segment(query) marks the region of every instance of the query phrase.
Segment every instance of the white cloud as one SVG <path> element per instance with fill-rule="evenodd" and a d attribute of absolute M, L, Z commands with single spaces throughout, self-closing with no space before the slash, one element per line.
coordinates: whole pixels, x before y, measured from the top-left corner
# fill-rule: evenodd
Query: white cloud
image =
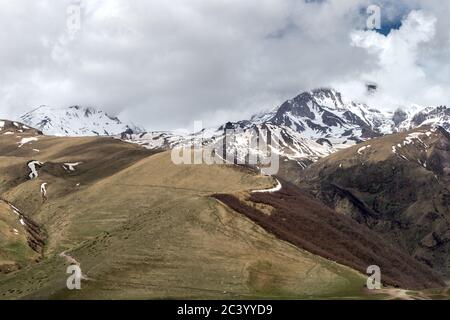
<path fill-rule="evenodd" d="M 373 67 L 367 72 L 363 72 L 356 79 L 335 85 L 346 93 L 354 95 L 371 105 L 375 105 L 379 108 L 391 109 L 401 106 L 406 107 L 414 103 L 427 105 L 436 104 L 444 104 L 449 101 L 448 82 L 434 81 L 434 77 L 429 77 L 427 68 L 422 63 L 422 59 L 427 58 L 422 56 L 423 52 L 433 48 L 430 44 L 436 34 L 436 17 L 421 11 L 411 11 L 402 22 L 402 26 L 397 30 L 393 30 L 386 36 L 374 31 L 356 31 L 351 34 L 352 45 L 365 49 L 372 57 Z M 373 81 L 379 85 L 379 92 L 373 96 L 367 96 L 362 85 L 366 81 Z"/>
<path fill-rule="evenodd" d="M 2 46 L 0 53 L 0 117 L 16 117 L 37 105 L 45 104 L 63 106 L 76 104 L 98 106 L 113 114 L 130 119 L 151 129 L 166 129 L 191 126 L 194 120 L 202 120 L 206 125 L 244 118 L 263 108 L 269 108 L 310 88 L 334 84 L 352 90 L 352 95 L 363 80 L 374 80 L 380 83 L 388 100 L 406 101 L 416 99 L 436 103 L 446 103 L 450 79 L 436 71 L 448 70 L 449 24 L 446 15 L 450 10 L 450 4 L 433 5 L 431 1 L 402 1 L 394 6 L 384 6 L 386 13 L 393 17 L 408 10 L 408 6 L 423 7 L 437 18 L 435 23 L 428 19 L 432 16 L 417 12 L 418 17 L 386 37 L 373 32 L 360 33 L 359 47 L 353 46 L 349 34 L 365 26 L 364 8 L 372 2 L 368 0 L 334 0 L 310 2 L 291 0 L 188 0 L 157 1 L 153 0 L 97 0 L 83 1 L 81 30 L 70 38 L 66 25 L 66 11 L 71 1 L 25 0 L 12 1 L 0 0 L 0 39 Z"/>

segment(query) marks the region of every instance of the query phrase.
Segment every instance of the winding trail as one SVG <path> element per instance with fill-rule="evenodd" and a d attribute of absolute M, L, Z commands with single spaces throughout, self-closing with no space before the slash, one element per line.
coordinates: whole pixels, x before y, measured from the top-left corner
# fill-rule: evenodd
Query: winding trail
<path fill-rule="evenodd" d="M 255 190 L 250 193 L 271 193 L 279 191 L 282 189 L 282 185 L 279 180 L 275 178 L 276 182 L 277 180 L 277 185 L 274 187 L 268 189 L 256 190 Z"/>
<path fill-rule="evenodd" d="M 65 259 L 70 265 L 76 265 L 80 267 L 81 266 L 80 262 L 75 259 L 75 258 L 70 255 L 66 253 L 68 251 L 64 251 L 59 254 L 60 257 Z M 84 280 L 92 280 L 84 274 L 82 272 L 81 277 L 81 279 Z"/>
<path fill-rule="evenodd" d="M 386 300 L 433 300 L 429 292 L 423 291 L 419 291 L 409 290 L 394 288 L 384 288 L 379 290 L 375 290 L 376 293 L 380 293 L 385 294 L 389 296 Z M 446 292 L 450 289 L 447 287 L 442 289 L 442 292 L 438 293 L 443 297 L 448 296 Z"/>

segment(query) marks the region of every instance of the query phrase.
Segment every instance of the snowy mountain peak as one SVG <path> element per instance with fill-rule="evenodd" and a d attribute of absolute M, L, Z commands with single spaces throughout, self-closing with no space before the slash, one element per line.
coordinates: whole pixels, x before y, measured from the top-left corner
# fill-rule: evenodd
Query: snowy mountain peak
<path fill-rule="evenodd" d="M 358 142 L 381 135 L 398 131 L 402 131 L 425 125 L 441 126 L 447 130 L 450 130 L 450 108 L 443 106 L 437 106 L 425 107 L 417 105 L 412 105 L 405 108 L 400 108 L 393 112 L 384 112 L 345 97 L 339 92 L 330 88 L 321 88 L 302 93 L 286 101 L 278 107 L 266 113 L 261 113 L 252 117 L 250 121 L 257 124 L 268 123 L 290 128 L 295 131 L 301 133 L 303 137 L 314 139 L 333 139 L 339 143 L 347 143 Z M 241 127 L 246 121 L 240 121 Z"/>
<path fill-rule="evenodd" d="M 139 132 L 141 130 L 132 124 L 128 125 L 124 124 L 116 117 L 112 117 L 103 111 L 92 107 L 73 106 L 65 108 L 60 108 L 43 105 L 27 113 L 20 118 L 22 122 L 43 132 L 48 135 L 65 136 L 82 136 L 105 135 L 107 136 L 120 134 L 128 129 Z"/>
<path fill-rule="evenodd" d="M 323 106 L 327 106 L 331 108 L 335 107 L 336 108 L 342 107 L 344 104 L 341 93 L 331 88 L 319 88 L 313 90 L 309 93 L 312 98 L 316 100 L 317 103 L 321 102 Z"/>
<path fill-rule="evenodd" d="M 276 109 L 268 113 L 252 117 L 251 121 L 255 121 L 258 123 L 269 123 L 289 128 L 301 134 L 306 138 L 317 139 L 329 138 L 336 139 L 338 143 L 352 143 L 360 141 L 370 137 L 375 137 L 388 130 L 386 127 L 385 115 L 378 111 L 371 109 L 365 105 L 344 98 L 338 91 L 328 88 L 320 88 L 308 92 L 304 92 L 292 99 L 286 101 Z"/>
<path fill-rule="evenodd" d="M 125 139 L 130 142 L 136 143 L 150 149 L 168 149 L 190 142 L 195 139 L 206 138 L 201 144 L 215 146 L 220 149 L 223 145 L 240 159 L 245 159 L 247 153 L 257 154 L 258 150 L 250 150 L 245 142 L 258 135 L 276 137 L 275 152 L 281 156 L 284 161 L 292 162 L 303 168 L 320 158 L 363 141 L 376 137 L 425 125 L 440 126 L 448 130 L 450 111 L 447 107 L 430 107 L 426 108 L 415 106 L 404 111 L 400 109 L 394 112 L 384 112 L 347 98 L 334 89 L 321 88 L 304 92 L 274 108 L 269 111 L 257 113 L 248 120 L 243 120 L 236 122 L 227 122 L 217 128 L 213 128 L 186 135 L 173 132 L 152 132 L 128 135 Z M 231 140 L 225 139 L 227 129 L 233 131 L 230 136 Z"/>
<path fill-rule="evenodd" d="M 421 107 L 415 106 L 412 108 L 410 108 L 406 111 L 401 109 L 397 110 L 394 114 L 394 121 L 400 117 L 403 119 L 398 125 L 398 131 L 409 130 L 421 126 L 427 125 L 443 127 L 445 130 L 450 131 L 450 108 L 446 106 L 435 106 Z"/>

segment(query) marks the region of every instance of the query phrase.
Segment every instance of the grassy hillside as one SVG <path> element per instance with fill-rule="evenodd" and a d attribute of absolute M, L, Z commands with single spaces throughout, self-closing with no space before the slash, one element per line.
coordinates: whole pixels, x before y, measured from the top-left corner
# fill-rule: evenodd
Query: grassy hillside
<path fill-rule="evenodd" d="M 265 188 L 273 184 L 271 178 L 256 175 L 245 169 L 228 166 L 174 166 L 168 153 L 153 154 L 140 147 L 109 138 L 63 138 L 39 136 L 37 140 L 17 147 L 25 133 L 4 136 L 0 131 L 0 190 L 2 197 L 11 202 L 41 228 L 46 236 L 42 261 L 29 263 L 20 270 L 0 275 L 0 298 L 114 299 L 191 298 L 292 298 L 335 297 L 341 298 L 364 297 L 364 276 L 351 269 L 306 252 L 276 238 L 247 218 L 223 205 L 210 196 L 217 193 L 229 193 Z M 66 290 L 66 267 L 71 263 L 80 263 L 84 278 L 81 291 Z M 27 162 L 33 159 L 43 162 L 36 180 L 29 181 Z M 47 201 L 43 200 L 40 191 L 41 183 L 47 183 Z M 79 163 L 71 171 L 65 163 Z"/>
<path fill-rule="evenodd" d="M 26 231 L 17 218 L 16 215 L 7 203 L 0 201 L 0 244 L 1 242 L 0 251 L 0 274 L 8 273 L 19 269 L 31 263 L 40 256 L 35 252 L 28 245 L 27 240 Z"/>

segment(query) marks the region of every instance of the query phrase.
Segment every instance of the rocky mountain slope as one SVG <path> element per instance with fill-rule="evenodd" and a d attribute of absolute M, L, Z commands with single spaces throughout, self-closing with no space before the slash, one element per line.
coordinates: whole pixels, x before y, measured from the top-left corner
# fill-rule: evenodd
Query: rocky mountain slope
<path fill-rule="evenodd" d="M 5 135 L 3 136 L 12 135 L 19 135 L 24 133 L 27 134 L 42 135 L 43 133 L 39 130 L 36 129 L 32 127 L 30 127 L 22 123 L 13 121 L 5 120 L 1 120 L 0 118 L 0 134 Z"/>
<path fill-rule="evenodd" d="M 275 136 L 279 142 L 275 149 L 283 159 L 291 160 L 287 165 L 305 167 L 323 157 L 361 142 L 377 137 L 426 125 L 441 126 L 449 130 L 450 109 L 444 106 L 423 108 L 418 106 L 392 112 L 382 112 L 372 107 L 350 100 L 335 90 L 322 88 L 303 93 L 285 102 L 272 110 L 255 115 L 250 119 L 233 123 L 229 122 L 217 128 L 208 129 L 187 135 L 177 135 L 170 132 L 152 132 L 130 135 L 125 137 L 128 141 L 137 143 L 152 149 L 169 149 L 176 145 L 193 141 L 203 140 L 203 144 L 222 144 L 225 136 L 225 130 L 234 130 L 230 140 L 226 143 L 232 151 L 241 156 L 249 152 L 247 146 L 249 140 L 258 136 Z"/>
<path fill-rule="evenodd" d="M 422 108 L 413 106 L 411 111 L 408 112 L 400 109 L 395 112 L 393 118 L 396 119 L 395 127 L 397 128 L 397 131 L 403 131 L 427 125 L 432 126 L 439 126 L 445 129 L 445 130 L 450 131 L 450 108 L 444 106 L 430 107 Z"/>
<path fill-rule="evenodd" d="M 293 182 L 312 193 L 315 197 L 341 214 L 351 217 L 359 223 L 367 226 L 404 250 L 421 262 L 431 267 L 446 277 L 450 277 L 450 199 L 450 135 L 442 128 L 420 127 L 420 128 L 371 140 L 339 152 L 320 160 L 306 169 L 288 176 Z"/>

